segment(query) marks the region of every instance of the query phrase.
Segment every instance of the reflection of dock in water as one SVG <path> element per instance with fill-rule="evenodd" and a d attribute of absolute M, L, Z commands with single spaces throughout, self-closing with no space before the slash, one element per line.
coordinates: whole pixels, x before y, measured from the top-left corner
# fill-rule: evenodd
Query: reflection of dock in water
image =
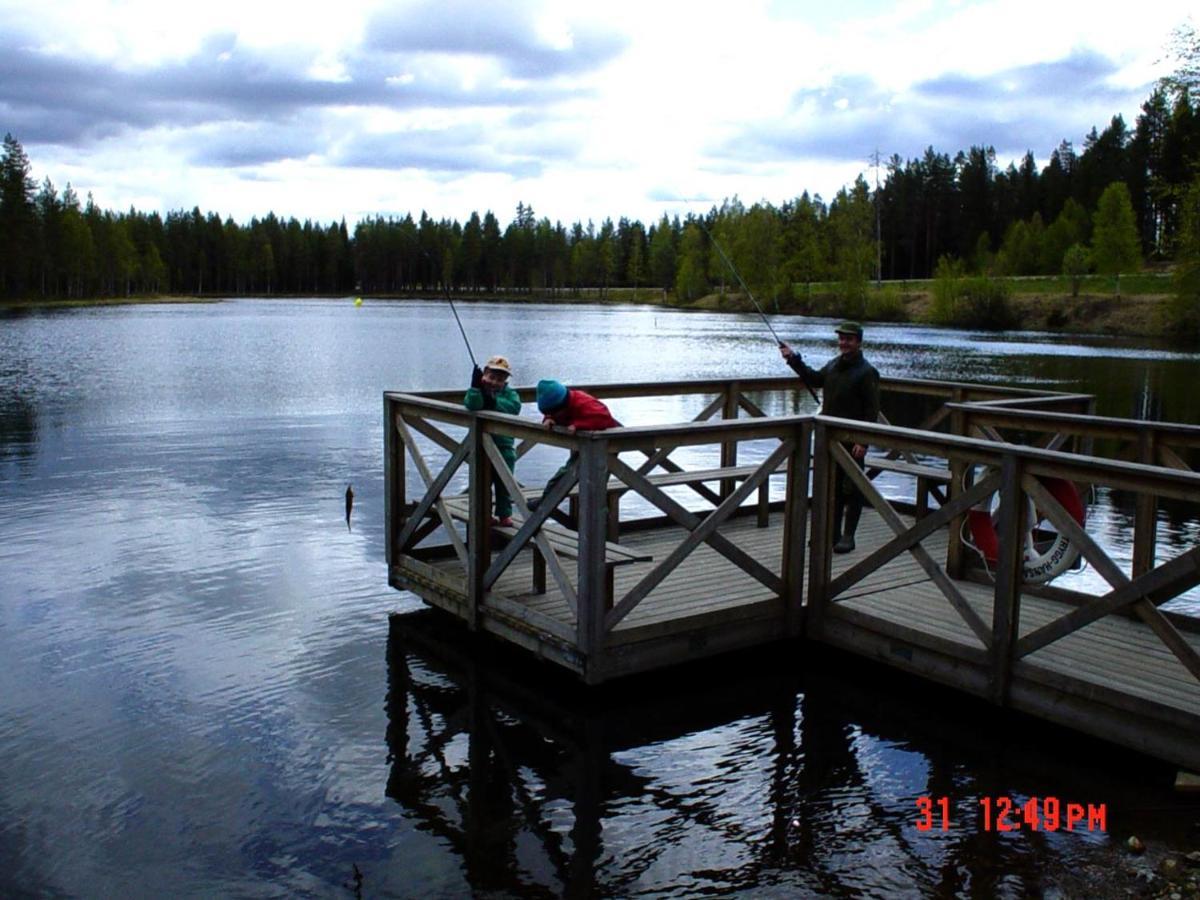
<path fill-rule="evenodd" d="M 691 666 L 593 690 L 569 681 L 546 682 L 545 666 L 462 630 L 437 611 L 392 617 L 389 643 L 388 744 L 391 767 L 386 791 L 417 824 L 457 855 L 471 891 L 509 895 L 622 896 L 693 886 L 697 891 L 747 892 L 773 885 L 799 895 L 842 896 L 916 890 L 926 896 L 1009 890 L 1035 895 L 1056 883 L 1082 845 L 985 831 L 978 826 L 978 797 L 1010 795 L 1067 797 L 1096 802 L 1145 804 L 1144 786 L 1112 777 L 1113 762 L 1088 741 L 1047 741 L 1048 729 L 1023 734 L 1015 717 L 932 691 L 903 676 L 880 688 L 884 668 L 817 648 L 798 662 L 794 643 L 725 656 L 725 667 Z M 915 831 L 917 796 L 947 796 L 953 805 L 956 827 L 935 837 Z M 1064 767 L 1064 752 L 1081 762 Z"/>
<path fill-rule="evenodd" d="M 767 413 L 771 397 L 796 388 L 788 379 L 587 387 L 604 399 L 695 394 L 708 405 L 687 423 L 566 436 L 502 414 L 465 412 L 451 395 L 387 394 L 386 405 L 387 536 L 390 583 L 593 684 L 794 636 L 827 643 L 1189 767 L 1200 769 L 1200 635 L 1196 620 L 1163 612 L 1159 606 L 1200 583 L 1200 548 L 1159 546 L 1155 527 L 1160 503 L 1199 508 L 1200 478 L 1185 462 L 1200 442 L 1200 428 L 1095 417 L 1088 397 L 968 385 L 884 379 L 884 410 L 900 426 Z M 1134 496 L 1132 560 L 1114 560 L 1062 502 L 1064 484 L 1127 492 Z M 1111 586 L 1101 595 L 1030 582 L 1024 556 L 1029 508 L 1037 510 L 1039 532 L 1057 533 Z M 571 472 L 534 511 L 493 447 L 492 433 L 516 437 L 520 455 L 542 443 L 574 452 Z M 854 554 L 832 555 L 834 472 L 841 469 L 868 499 Z M 980 508 L 992 508 L 998 551 L 985 567 L 970 545 L 966 517 Z M 513 528 L 489 525 L 492 473 L 509 482 L 518 504 Z M 843 447 L 851 442 L 871 445 L 866 473 L 856 468 Z M 1088 456 L 1097 439 L 1139 462 Z M 421 483 L 415 500 L 408 494 L 409 462 Z M 633 518 L 637 504 L 660 515 Z"/>

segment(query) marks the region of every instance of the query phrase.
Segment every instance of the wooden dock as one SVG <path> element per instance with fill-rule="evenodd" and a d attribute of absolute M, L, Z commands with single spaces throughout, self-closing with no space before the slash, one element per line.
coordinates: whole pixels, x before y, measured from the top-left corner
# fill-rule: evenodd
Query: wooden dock
<path fill-rule="evenodd" d="M 916 427 L 858 423 L 816 416 L 768 416 L 762 410 L 772 393 L 796 390 L 788 378 L 696 384 L 588 386 L 605 399 L 673 393 L 715 394 L 692 422 L 567 436 L 503 414 L 465 412 L 454 395 L 386 394 L 389 581 L 481 630 L 518 645 L 591 684 L 787 637 L 823 642 L 1194 769 L 1200 769 L 1200 622 L 1161 612 L 1160 605 L 1200 582 L 1200 549 L 1192 547 L 1167 559 L 1153 544 L 1157 502 L 1200 502 L 1200 478 L 1184 462 L 1200 441 L 1200 428 L 1095 418 L 1089 397 L 885 379 L 885 410 L 910 410 Z M 514 479 L 518 510 L 515 528 L 497 531 L 489 524 L 491 471 L 502 464 L 488 435 L 512 434 L 523 452 L 543 442 L 577 453 L 577 466 L 547 502 L 531 513 Z M 1068 538 L 1113 590 L 1100 597 L 1027 582 L 1022 576 L 1023 510 L 1033 504 L 1043 524 Z M 1052 479 L 1135 493 L 1134 554 L 1125 565 L 1114 562 L 1045 487 Z M 853 554 L 831 554 L 833 473 L 840 465 L 870 500 Z M 986 572 L 963 540 L 965 515 L 987 503 L 995 507 L 999 557 Z M 672 461 L 681 448 L 708 447 L 720 465 L 690 469 Z M 861 473 L 841 445 L 867 442 L 878 464 Z M 663 514 L 630 521 L 619 501 L 635 494 Z M 1108 443 L 1139 463 L 1090 455 L 1096 438 Z M 882 492 L 868 476 L 881 472 L 893 478 Z M 410 500 L 405 487 L 414 474 L 423 482 Z M 738 454 L 749 441 L 756 450 L 753 463 Z M 911 475 L 904 499 L 888 496 Z"/>

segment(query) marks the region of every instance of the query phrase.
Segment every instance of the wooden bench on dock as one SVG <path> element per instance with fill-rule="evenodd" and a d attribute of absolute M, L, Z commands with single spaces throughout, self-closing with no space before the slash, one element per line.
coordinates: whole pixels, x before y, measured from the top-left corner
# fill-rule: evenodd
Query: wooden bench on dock
<path fill-rule="evenodd" d="M 653 556 L 621 545 L 612 541 L 605 541 L 605 575 L 607 608 L 611 608 L 613 600 L 614 569 L 618 566 L 653 560 Z M 579 559 L 579 535 L 576 531 L 555 523 L 548 521 L 542 524 L 540 531 L 555 554 L 570 559 Z M 540 594 L 546 592 L 546 561 L 540 549 L 531 543 L 533 554 L 532 592 Z M 463 521 L 469 520 L 469 500 L 465 495 L 445 498 L 446 507 L 453 518 Z M 510 540 L 515 538 L 524 521 L 520 513 L 514 510 L 512 526 L 492 525 L 492 531 Z"/>
<path fill-rule="evenodd" d="M 722 498 L 713 491 L 704 487 L 707 482 L 726 481 L 737 482 L 751 477 L 758 469 L 758 464 L 740 466 L 663 472 L 645 475 L 648 482 L 657 487 L 691 486 L 717 506 Z M 619 505 L 621 497 L 631 488 L 618 478 L 611 478 L 607 484 L 608 502 L 608 539 L 615 542 L 620 535 L 619 516 Z M 769 483 L 765 481 L 758 489 L 757 510 L 757 526 L 765 529 L 768 525 L 769 505 Z M 579 488 L 577 484 L 567 495 L 567 521 L 574 524 L 578 521 Z M 536 498 L 541 496 L 541 489 L 530 489 L 524 494 L 528 498 Z M 781 467 L 776 474 L 785 472 L 787 467 Z"/>
<path fill-rule="evenodd" d="M 868 455 L 864 463 L 869 478 L 882 471 L 886 471 L 915 477 L 917 482 L 915 496 L 916 514 L 919 519 L 928 513 L 930 496 L 936 497 L 940 505 L 946 502 L 946 491 L 939 488 L 950 484 L 951 476 L 949 469 L 877 455 Z M 727 481 L 737 482 L 751 477 L 758 469 L 758 463 L 739 466 L 653 473 L 646 476 L 647 480 L 656 487 L 697 486 L 701 488 L 698 492 L 717 505 L 721 498 L 702 486 L 710 482 Z M 608 539 L 615 542 L 619 536 L 619 499 L 631 488 L 619 479 L 613 478 L 608 481 L 608 504 L 609 508 Z M 761 528 L 767 528 L 769 519 L 769 481 L 764 481 L 757 490 L 756 524 Z M 578 520 L 578 502 L 579 490 L 578 485 L 568 494 L 567 522 L 574 525 Z M 538 488 L 526 491 L 526 498 L 539 497 L 541 492 Z M 772 474 L 785 474 L 788 468 L 783 464 Z"/>
<path fill-rule="evenodd" d="M 942 505 L 946 502 L 947 493 L 939 488 L 950 485 L 951 477 L 950 469 L 920 464 L 903 459 L 868 454 L 863 464 L 869 477 L 873 478 L 877 472 L 886 471 L 913 476 L 917 482 L 915 498 L 916 518 L 923 518 L 929 511 L 929 498 L 934 495 Z"/>

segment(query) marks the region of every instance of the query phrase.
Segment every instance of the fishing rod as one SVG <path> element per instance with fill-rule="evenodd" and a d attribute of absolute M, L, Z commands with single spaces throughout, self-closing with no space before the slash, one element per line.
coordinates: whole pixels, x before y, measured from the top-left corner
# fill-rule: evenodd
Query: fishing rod
<path fill-rule="evenodd" d="M 697 222 L 722 259 L 728 267 L 750 299 L 778 346 L 785 346 L 785 342 L 781 340 L 774 330 L 762 309 L 738 271 L 715 238 L 704 225 L 701 218 L 697 218 Z"/>
<path fill-rule="evenodd" d="M 458 314 L 454 303 L 447 288 L 443 283 L 443 290 L 446 298 L 451 308 L 468 351 L 473 367 L 478 368 L 478 366 L 464 328 Z"/>
<path fill-rule="evenodd" d="M 779 347 L 786 347 L 787 345 L 776 333 L 767 317 L 733 263 L 725 253 L 716 239 L 708 230 L 704 224 L 702 218 L 697 217 L 696 221 L 749 298 Z M 809 383 L 802 369 L 799 373 L 802 381 L 815 402 L 819 405 L 821 401 L 813 388 Z"/>
<path fill-rule="evenodd" d="M 444 279 L 442 279 L 442 285 L 445 298 L 449 304 L 463 339 L 473 366 L 473 367 L 478 368 L 471 346 L 453 300 Z M 421 251 L 432 267 L 433 261 L 427 251 Z"/>

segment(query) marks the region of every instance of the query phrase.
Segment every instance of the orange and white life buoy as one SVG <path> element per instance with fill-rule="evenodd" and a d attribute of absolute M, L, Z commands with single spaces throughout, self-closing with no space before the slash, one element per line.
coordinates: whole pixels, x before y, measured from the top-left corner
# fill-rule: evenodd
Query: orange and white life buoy
<path fill-rule="evenodd" d="M 1080 552 L 1067 535 L 1056 532 L 1051 540 L 1037 540 L 1037 527 L 1040 517 L 1032 500 L 1027 500 L 1026 509 L 1023 519 L 1024 544 L 1022 574 L 1023 581 L 1031 583 L 1045 583 L 1060 575 L 1074 564 Z M 990 498 L 984 505 L 970 510 L 967 519 L 973 544 L 989 565 L 995 566 L 999 554 L 999 541 L 997 531 L 998 508 L 993 509 Z M 1065 479 L 1046 477 L 1038 479 L 1046 489 L 1080 526 L 1084 525 L 1086 513 L 1084 505 L 1073 483 Z"/>

